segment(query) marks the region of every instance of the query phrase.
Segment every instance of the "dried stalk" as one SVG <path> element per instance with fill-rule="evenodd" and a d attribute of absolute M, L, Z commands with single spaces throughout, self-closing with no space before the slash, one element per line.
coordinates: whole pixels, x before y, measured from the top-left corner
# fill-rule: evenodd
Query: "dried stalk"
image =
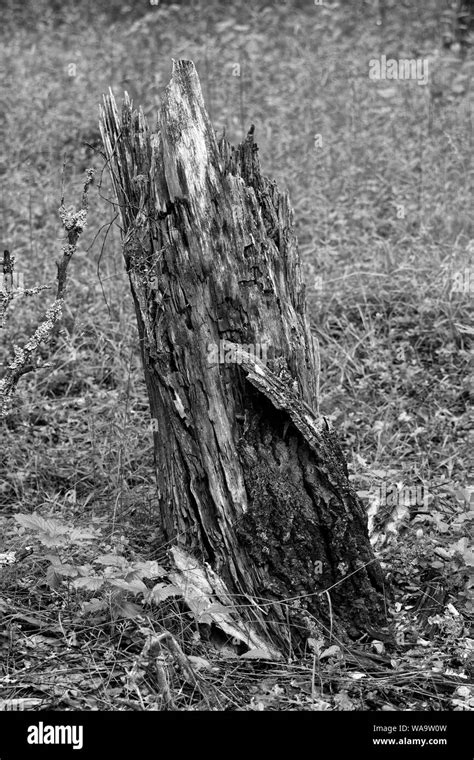
<path fill-rule="evenodd" d="M 0 382 L 0 417 L 4 417 L 10 410 L 12 397 L 19 381 L 22 376 L 38 368 L 37 357 L 40 345 L 50 343 L 61 319 L 67 280 L 67 270 L 69 262 L 76 250 L 78 240 L 86 224 L 88 205 L 88 189 L 93 179 L 94 169 L 87 169 L 80 209 L 76 213 L 72 207 L 66 208 L 62 197 L 58 215 L 66 232 L 67 242 L 62 248 L 62 257 L 57 263 L 57 290 L 55 300 L 46 313 L 43 320 L 27 343 L 22 347 L 14 346 L 14 359 L 7 367 L 4 375 Z M 10 303 L 16 295 L 34 295 L 45 287 L 41 287 L 28 290 L 21 289 L 13 291 L 14 258 L 5 251 L 3 266 L 5 287 L 0 294 L 0 328 L 5 324 L 6 312 Z"/>

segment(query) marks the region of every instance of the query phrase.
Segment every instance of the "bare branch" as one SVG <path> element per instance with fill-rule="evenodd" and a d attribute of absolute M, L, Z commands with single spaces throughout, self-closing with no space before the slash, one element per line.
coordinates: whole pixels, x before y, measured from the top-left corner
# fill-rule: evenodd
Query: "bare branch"
<path fill-rule="evenodd" d="M 23 347 L 14 346 L 15 355 L 12 362 L 7 366 L 4 376 L 0 381 L 0 417 L 4 417 L 10 409 L 12 398 L 20 378 L 25 374 L 38 368 L 37 357 L 40 345 L 50 343 L 61 319 L 67 280 L 67 270 L 69 262 L 76 250 L 78 240 L 86 224 L 88 205 L 88 189 L 93 179 L 94 169 L 87 169 L 80 209 L 76 212 L 72 207 L 66 208 L 62 198 L 59 214 L 63 226 L 66 232 L 67 242 L 62 248 L 62 257 L 57 263 L 57 290 L 55 300 L 48 309 L 42 321 L 35 331 L 33 335 Z M 8 284 L 0 294 L 0 328 L 4 324 L 8 305 L 16 295 L 33 295 L 45 288 L 41 287 L 28 290 L 21 289 L 15 292 L 12 288 L 13 282 L 14 259 L 5 251 L 3 264 L 4 280 Z"/>

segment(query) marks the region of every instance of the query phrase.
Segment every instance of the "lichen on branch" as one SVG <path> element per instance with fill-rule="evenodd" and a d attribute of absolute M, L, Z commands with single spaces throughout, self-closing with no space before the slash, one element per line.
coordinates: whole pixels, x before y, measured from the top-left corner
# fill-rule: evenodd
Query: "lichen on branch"
<path fill-rule="evenodd" d="M 14 346 L 14 359 L 6 366 L 6 370 L 0 382 L 0 417 L 6 416 L 10 409 L 13 395 L 20 379 L 25 374 L 38 368 L 37 357 L 40 346 L 49 343 L 62 316 L 67 278 L 67 268 L 70 260 L 76 250 L 78 240 L 87 222 L 88 200 L 88 190 L 94 175 L 94 169 L 87 169 L 81 201 L 81 207 L 77 212 L 71 207 L 65 208 L 63 197 L 59 210 L 59 214 L 63 227 L 66 232 L 67 241 L 62 248 L 62 257 L 57 263 L 57 290 L 55 300 L 48 309 L 42 321 L 36 329 L 34 333 L 23 347 Z M 34 295 L 44 288 L 44 286 L 28 290 L 21 289 L 16 292 L 10 291 L 1 294 L 0 309 L 0 326 L 4 325 L 7 308 L 16 295 Z M 4 270 L 6 260 L 8 264 L 8 274 L 13 278 L 14 259 L 4 255 Z"/>

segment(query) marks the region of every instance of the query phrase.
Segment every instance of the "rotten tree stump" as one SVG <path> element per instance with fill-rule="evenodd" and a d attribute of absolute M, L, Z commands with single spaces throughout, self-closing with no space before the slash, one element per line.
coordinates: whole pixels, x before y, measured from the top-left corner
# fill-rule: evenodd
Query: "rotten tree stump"
<path fill-rule="evenodd" d="M 243 143 L 234 149 L 224 137 L 217 140 L 204 105 L 198 78 L 192 61 L 177 61 L 163 99 L 157 132 L 150 129 L 141 109 L 135 111 L 126 95 L 120 119 L 112 93 L 105 97 L 101 117 L 101 131 L 122 219 L 124 259 L 134 300 L 152 419 L 156 421 L 154 444 L 161 519 L 166 538 L 173 546 L 174 580 L 186 589 L 191 607 L 199 598 L 207 607 L 207 619 L 252 648 L 266 649 L 273 656 L 303 649 L 308 637 L 329 630 L 356 636 L 383 625 L 383 576 L 368 539 L 365 513 L 348 479 L 346 464 L 333 431 L 317 413 L 317 355 L 309 327 L 299 257 L 288 196 L 261 173 L 252 128 Z"/>

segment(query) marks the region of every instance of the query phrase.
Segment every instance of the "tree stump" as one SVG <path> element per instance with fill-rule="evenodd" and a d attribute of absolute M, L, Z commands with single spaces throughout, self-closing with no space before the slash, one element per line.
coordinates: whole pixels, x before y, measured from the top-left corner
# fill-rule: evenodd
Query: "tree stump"
<path fill-rule="evenodd" d="M 145 377 L 154 427 L 154 445 L 161 520 L 166 538 L 173 547 L 174 580 L 186 588 L 191 607 L 199 598 L 205 607 L 205 619 L 246 645 L 277 656 L 304 649 L 308 637 L 327 631 L 354 636 L 384 625 L 383 575 L 369 543 L 365 513 L 349 481 L 346 465 L 335 435 L 317 411 L 317 355 L 309 327 L 299 257 L 288 196 L 261 173 L 252 126 L 244 142 L 234 149 L 224 137 L 217 140 L 204 105 L 198 77 L 192 62 L 182 60 L 173 63 L 173 74 L 162 101 L 157 132 L 150 129 L 141 109 L 134 111 L 126 93 L 120 119 L 112 93 L 105 97 L 99 123 L 122 219 L 124 258 L 136 310 Z"/>

